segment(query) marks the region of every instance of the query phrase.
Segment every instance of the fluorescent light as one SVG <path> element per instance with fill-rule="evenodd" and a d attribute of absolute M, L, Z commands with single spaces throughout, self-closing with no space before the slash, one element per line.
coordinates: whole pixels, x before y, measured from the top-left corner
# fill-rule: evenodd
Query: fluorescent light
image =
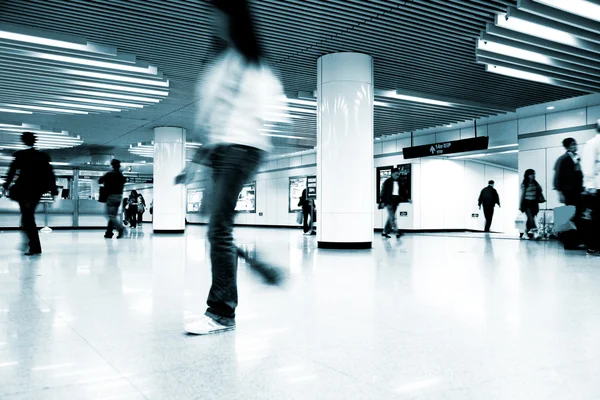
<path fill-rule="evenodd" d="M 486 67 L 486 71 L 504 75 L 522 79 L 544 83 L 553 84 L 553 80 L 551 78 L 541 75 L 504 67 L 492 65 L 487 64 Z"/>
<path fill-rule="evenodd" d="M 381 137 L 376 137 L 375 140 L 377 140 L 377 141 L 381 140 Z"/>
<path fill-rule="evenodd" d="M 117 106 L 135 108 L 142 108 L 145 106 L 138 104 L 121 102 L 105 100 L 95 99 L 91 99 L 75 97 L 63 96 L 58 96 L 59 99 L 80 102 L 100 104 Z"/>
<path fill-rule="evenodd" d="M 58 166 L 67 166 L 71 164 L 67 162 L 66 162 L 50 162 L 51 165 Z"/>
<path fill-rule="evenodd" d="M 478 44 L 479 49 L 491 52 L 508 56 L 522 59 L 544 64 L 552 65 L 552 60 L 548 57 L 541 54 L 525 50 L 520 49 L 515 47 L 492 42 L 479 39 Z"/>
<path fill-rule="evenodd" d="M 56 106 L 69 107 L 80 108 L 94 110 L 103 111 L 118 112 L 122 111 L 119 109 L 111 108 L 98 106 L 88 105 L 80 105 L 69 103 L 56 102 L 48 101 L 37 101 L 37 103 Z"/>
<path fill-rule="evenodd" d="M 539 24 L 512 17 L 506 18 L 507 13 L 497 14 L 496 23 L 497 26 L 530 35 L 565 44 L 570 46 L 579 47 L 581 40 L 576 37 L 575 36 L 563 31 Z"/>
<path fill-rule="evenodd" d="M 3 31 L 0 30 L 0 39 L 4 39 L 23 42 L 53 47 L 59 47 L 64 49 L 68 49 L 82 51 L 88 51 L 87 45 L 78 44 L 59 40 L 50 39 L 34 36 Z"/>
<path fill-rule="evenodd" d="M 150 66 L 146 67 L 147 68 L 128 65 L 107 62 L 80 58 L 46 53 L 33 51 L 24 51 L 23 53 L 27 56 L 37 58 L 51 60 L 60 62 L 78 64 L 102 68 L 113 69 L 131 72 L 155 74 L 157 69 Z"/>
<path fill-rule="evenodd" d="M 159 96 L 168 96 L 169 92 L 147 89 L 118 85 L 99 83 L 95 82 L 75 81 L 69 81 L 69 83 L 80 85 L 110 90 L 114 90 L 125 91 L 143 94 L 147 94 Z"/>
<path fill-rule="evenodd" d="M 75 110 L 69 110 L 56 108 L 44 107 L 25 105 L 7 104 L 3 104 L 3 105 L 11 107 L 28 109 L 42 111 L 47 111 L 64 113 L 79 114 L 88 114 L 88 112 Z"/>
<path fill-rule="evenodd" d="M 401 100 L 435 105 L 451 107 L 454 105 L 449 102 L 442 101 L 413 96 L 405 95 L 400 94 L 395 91 L 380 91 L 376 94 L 379 96 L 394 98 Z"/>
<path fill-rule="evenodd" d="M 549 106 L 545 108 L 548 110 L 553 110 L 556 108 L 553 106 Z"/>
<path fill-rule="evenodd" d="M 574 14 L 578 15 L 582 17 L 600 21 L 600 5 L 584 0 L 533 0 L 546 5 L 552 7 Z"/>
<path fill-rule="evenodd" d="M 489 150 L 494 149 L 506 148 L 515 147 L 519 145 L 517 144 L 510 144 L 506 145 L 502 145 L 494 146 L 488 148 Z"/>
<path fill-rule="evenodd" d="M 0 112 L 10 113 L 27 114 L 32 114 L 32 112 L 28 111 L 21 110 L 17 110 L 2 108 L 0 108 Z"/>
<path fill-rule="evenodd" d="M 274 109 L 286 111 L 295 112 L 300 112 L 305 113 L 316 114 L 316 110 L 305 109 L 301 108 L 285 106 L 275 105 L 270 105 L 269 108 Z"/>
<path fill-rule="evenodd" d="M 451 124 L 445 126 L 448 128 L 452 128 L 454 126 Z"/>
<path fill-rule="evenodd" d="M 278 134 L 268 133 L 261 133 L 261 135 L 265 136 L 281 138 L 293 139 L 304 140 L 314 140 L 311 138 L 303 137 L 287 135 Z"/>
<path fill-rule="evenodd" d="M 128 100 L 144 102 L 148 102 L 159 103 L 160 101 L 159 99 L 127 95 L 112 93 L 99 92 L 82 90 L 74 89 L 69 89 L 68 92 L 73 93 L 91 96 L 105 97 L 121 99 Z"/>
<path fill-rule="evenodd" d="M 380 101 L 374 101 L 373 104 L 374 106 L 378 106 L 389 107 L 391 106 L 389 103 Z"/>
<path fill-rule="evenodd" d="M 169 81 L 155 80 L 135 78 L 127 76 L 118 75 L 102 73 L 69 69 L 59 69 L 59 71 L 73 75 L 89 77 L 100 79 L 114 80 L 124 82 L 155 86 L 169 87 Z"/>

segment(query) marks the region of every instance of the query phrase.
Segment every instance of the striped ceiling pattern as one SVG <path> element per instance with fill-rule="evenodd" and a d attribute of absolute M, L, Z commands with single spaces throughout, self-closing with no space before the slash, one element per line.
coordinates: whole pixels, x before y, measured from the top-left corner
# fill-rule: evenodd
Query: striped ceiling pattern
<path fill-rule="evenodd" d="M 333 52 L 348 51 L 367 53 L 374 57 L 376 97 L 374 128 L 378 137 L 456 123 L 467 120 L 510 112 L 520 107 L 583 95 L 585 91 L 539 83 L 486 72 L 485 66 L 476 61 L 476 43 L 481 34 L 497 15 L 516 5 L 517 0 L 253 0 L 254 18 L 269 61 L 279 71 L 288 97 L 298 99 L 300 93 L 312 93 L 316 87 L 316 61 L 319 56 Z M 0 20 L 84 37 L 89 41 L 115 47 L 121 52 L 135 54 L 138 59 L 158 67 L 171 84 L 170 100 L 135 112 L 135 116 L 158 125 L 176 121 L 193 131 L 194 110 L 198 100 L 194 88 L 210 56 L 211 8 L 207 0 L 3 0 L 0 12 Z M 273 136 L 279 153 L 312 148 L 316 142 L 316 119 L 314 102 L 308 97 L 300 95 L 304 102 L 290 105 L 298 110 L 289 112 L 295 120 L 283 137 Z M 148 122 L 113 134 L 121 139 L 133 132 L 148 132 L 147 140 L 152 140 Z M 86 138 L 86 143 L 107 144 L 100 138 Z M 115 118 L 112 113 L 105 118 Z"/>

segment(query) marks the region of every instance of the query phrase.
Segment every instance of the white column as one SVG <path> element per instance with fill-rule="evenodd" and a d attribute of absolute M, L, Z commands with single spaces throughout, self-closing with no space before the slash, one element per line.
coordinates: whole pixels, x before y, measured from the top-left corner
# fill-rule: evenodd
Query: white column
<path fill-rule="evenodd" d="M 373 124 L 373 62 L 371 56 L 357 53 L 336 53 L 323 56 L 318 59 L 317 104 L 317 236 L 319 248 L 370 248 L 373 240 L 374 183 Z"/>
<path fill-rule="evenodd" d="M 155 127 L 154 132 L 154 173 L 153 196 L 153 232 L 168 233 L 182 233 L 185 228 L 186 200 L 186 188 L 182 185 L 174 185 L 174 179 L 185 166 L 186 151 L 185 147 L 186 137 L 186 129 L 177 127 Z"/>

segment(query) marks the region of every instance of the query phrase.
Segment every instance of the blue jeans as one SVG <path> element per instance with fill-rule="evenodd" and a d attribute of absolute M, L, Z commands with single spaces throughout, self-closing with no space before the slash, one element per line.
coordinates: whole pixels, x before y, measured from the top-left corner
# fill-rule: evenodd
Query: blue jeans
<path fill-rule="evenodd" d="M 257 170 L 263 157 L 264 151 L 249 147 L 231 145 L 233 146 L 219 146 L 210 154 L 210 164 L 212 168 L 212 188 L 206 200 L 210 217 L 208 232 L 208 236 L 211 246 L 210 252 L 212 275 L 212 283 L 207 302 L 208 307 L 206 315 L 227 326 L 235 325 L 235 310 L 238 303 L 237 280 L 237 264 L 238 252 L 233 240 L 233 226 L 236 213 L 235 209 L 239 194 L 247 181 Z"/>

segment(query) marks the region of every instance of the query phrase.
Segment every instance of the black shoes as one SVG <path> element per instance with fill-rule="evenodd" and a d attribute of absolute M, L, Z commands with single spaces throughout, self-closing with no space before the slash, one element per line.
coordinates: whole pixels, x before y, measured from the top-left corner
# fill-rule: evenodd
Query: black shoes
<path fill-rule="evenodd" d="M 30 256 L 38 256 L 42 254 L 42 252 L 41 251 L 37 252 L 27 251 L 29 252 L 25 252 L 24 255 L 29 257 Z"/>
<path fill-rule="evenodd" d="M 113 234 L 106 234 L 105 233 L 104 238 L 108 239 L 112 239 L 113 238 Z"/>
<path fill-rule="evenodd" d="M 600 251 L 599 250 L 587 249 L 587 250 L 586 254 L 588 255 L 592 255 L 596 256 L 600 255 Z"/>
<path fill-rule="evenodd" d="M 388 234 L 386 233 L 385 233 L 383 233 L 382 236 L 383 238 L 387 238 L 388 239 L 392 237 Z"/>

